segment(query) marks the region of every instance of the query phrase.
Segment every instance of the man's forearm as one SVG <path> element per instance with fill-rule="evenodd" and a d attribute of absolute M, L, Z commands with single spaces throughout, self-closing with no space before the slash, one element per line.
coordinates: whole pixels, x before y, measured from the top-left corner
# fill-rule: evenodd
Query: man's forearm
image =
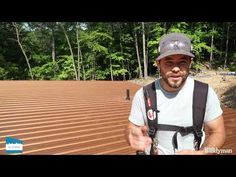
<path fill-rule="evenodd" d="M 225 141 L 225 134 L 222 132 L 211 132 L 209 136 L 206 139 L 201 148 L 201 151 L 205 154 L 209 154 L 213 152 L 209 152 L 207 151 L 211 148 L 213 148 L 217 149 L 222 147 Z"/>
<path fill-rule="evenodd" d="M 213 153 L 214 152 L 209 152 L 207 151 L 211 148 L 217 149 L 222 147 L 225 141 L 225 129 L 224 124 L 223 117 L 222 115 L 210 122 L 206 123 L 206 128 L 208 129 L 209 135 L 206 139 L 204 143 L 201 148 L 202 151 L 207 154 Z"/>

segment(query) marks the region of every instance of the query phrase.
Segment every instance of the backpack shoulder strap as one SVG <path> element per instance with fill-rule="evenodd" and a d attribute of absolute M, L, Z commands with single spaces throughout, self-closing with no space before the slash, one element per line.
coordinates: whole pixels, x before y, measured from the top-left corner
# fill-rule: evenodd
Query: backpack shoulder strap
<path fill-rule="evenodd" d="M 157 113 L 158 113 L 157 109 L 156 92 L 155 81 L 143 87 L 144 96 L 146 112 L 148 125 L 149 127 L 149 136 L 152 138 L 154 138 L 157 130 L 157 123 L 158 125 L 157 118 Z"/>
<path fill-rule="evenodd" d="M 206 104 L 208 92 L 208 84 L 195 80 L 194 81 L 193 101 L 193 117 L 193 126 L 195 130 L 194 132 L 195 140 L 196 140 L 195 145 L 195 149 L 199 149 L 200 148 L 202 133 L 201 129 L 202 130 L 205 113 L 206 108 Z"/>
<path fill-rule="evenodd" d="M 158 114 L 156 113 L 160 112 L 157 110 L 157 106 L 156 93 L 155 81 L 143 87 L 144 97 L 145 102 L 146 114 L 148 125 L 148 133 L 153 142 L 152 141 L 150 152 L 151 155 L 158 154 L 157 145 L 158 143 L 155 137 L 157 131 L 158 123 Z"/>

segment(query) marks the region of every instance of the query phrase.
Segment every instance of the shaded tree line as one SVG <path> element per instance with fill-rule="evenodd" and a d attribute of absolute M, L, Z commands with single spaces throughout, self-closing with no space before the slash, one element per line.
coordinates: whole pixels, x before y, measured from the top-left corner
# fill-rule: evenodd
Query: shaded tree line
<path fill-rule="evenodd" d="M 236 71 L 236 26 L 234 22 L 136 22 L 0 22 L 0 80 L 26 80 L 30 79 L 39 80 L 126 80 L 156 75 L 158 70 L 155 66 L 155 59 L 158 54 L 158 44 L 162 35 L 171 32 L 182 32 L 188 35 L 192 39 L 193 47 L 193 51 L 196 57 L 194 60 L 193 69 L 197 69 L 202 64 L 206 64 L 211 69 L 221 68 Z"/>

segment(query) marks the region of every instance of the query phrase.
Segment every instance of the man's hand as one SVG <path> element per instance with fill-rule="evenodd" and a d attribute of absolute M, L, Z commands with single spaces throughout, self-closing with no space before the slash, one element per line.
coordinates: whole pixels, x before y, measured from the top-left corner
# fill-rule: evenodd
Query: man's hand
<path fill-rule="evenodd" d="M 130 122 L 127 127 L 126 130 L 126 138 L 128 143 L 131 147 L 137 151 L 145 151 L 146 148 L 151 145 L 152 141 L 150 137 L 148 135 L 147 131 L 147 127 L 145 126 L 137 126 L 133 124 Z"/>

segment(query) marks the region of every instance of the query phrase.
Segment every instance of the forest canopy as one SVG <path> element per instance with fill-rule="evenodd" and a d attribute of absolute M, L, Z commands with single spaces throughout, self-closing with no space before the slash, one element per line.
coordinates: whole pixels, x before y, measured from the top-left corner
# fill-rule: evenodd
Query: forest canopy
<path fill-rule="evenodd" d="M 133 22 L 0 22 L 0 37 L 1 41 L 0 48 L 0 79 L 3 80 L 129 80 L 135 78 L 145 78 L 148 76 L 154 76 L 158 73 L 154 63 L 158 53 L 158 45 L 161 35 L 172 32 L 182 32 L 191 38 L 193 46 L 193 52 L 195 56 L 193 63 L 193 69 L 197 71 L 200 65 L 205 64 L 211 69 L 226 69 L 232 71 L 236 71 L 236 22 Z"/>

